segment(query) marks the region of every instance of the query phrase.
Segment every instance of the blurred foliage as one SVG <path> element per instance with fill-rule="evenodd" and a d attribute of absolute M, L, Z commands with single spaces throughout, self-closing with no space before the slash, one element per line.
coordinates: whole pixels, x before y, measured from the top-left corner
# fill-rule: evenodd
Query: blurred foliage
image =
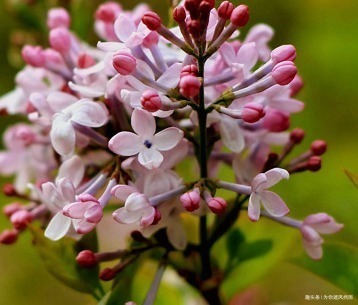
<path fill-rule="evenodd" d="M 357 293 L 357 257 L 358 223 L 356 219 L 358 212 L 358 192 L 343 172 L 343 167 L 354 173 L 358 173 L 358 123 L 358 90 L 356 73 L 358 66 L 358 19 L 356 15 L 358 8 L 358 0 L 317 0 L 313 1 L 257 0 L 247 0 L 252 15 L 249 26 L 259 22 L 269 23 L 277 32 L 271 46 L 290 43 L 295 45 L 298 52 L 297 65 L 306 85 L 299 98 L 307 103 L 304 112 L 293 117 L 292 126 L 306 129 L 307 136 L 297 153 L 301 152 L 316 138 L 327 139 L 330 151 L 324 157 L 324 167 L 319 173 L 305 173 L 294 176 L 288 182 L 278 186 L 277 190 L 290 207 L 292 216 L 301 218 L 310 213 L 325 211 L 335 217 L 337 221 L 346 224 L 342 232 L 325 238 L 327 242 L 324 246 L 324 259 L 317 263 L 304 258 L 299 233 L 264 220 L 254 224 L 241 217 L 239 223 L 246 242 L 251 246 L 261 242 L 262 255 L 251 260 L 242 261 L 231 273 L 224 286 L 225 291 L 228 296 L 255 283 L 259 288 L 258 296 L 267 304 L 275 302 L 287 302 L 298 305 L 306 303 L 304 299 L 306 294 L 338 294 Z M 46 13 L 49 7 L 62 6 L 68 8 L 73 18 L 72 27 L 78 35 L 94 45 L 98 39 L 94 33 L 92 24 L 93 12 L 101 0 L 9 0 L 0 2 L 1 67 L 0 80 L 0 94 L 13 89 L 15 72 L 23 65 L 19 54 L 22 46 L 27 43 L 47 46 Z M 56 295 L 51 300 L 51 305 L 64 304 L 96 304 L 90 298 L 63 287 L 47 274 L 30 241 L 30 235 L 26 232 L 15 246 L 7 247 L 1 246 L 0 251 L 3 266 L 0 282 L 2 288 L 0 304 L 49 304 L 48 295 Z M 157 304 L 185 304 L 184 292 L 189 288 L 176 279 L 162 286 Z M 153 276 L 156 266 L 149 264 L 140 269 L 141 277 L 133 285 L 133 290 L 138 291 L 140 296 L 145 294 L 147 284 Z M 163 0 L 149 0 L 151 7 L 165 16 L 168 12 Z M 327 280 L 322 280 L 290 263 L 283 263 L 284 258 L 289 261 L 292 257 L 296 263 Z M 217 259 L 221 258 L 221 246 L 225 247 L 225 241 L 221 240 L 215 248 Z M 122 1 L 124 8 L 129 9 L 135 6 L 138 1 Z M 265 239 L 272 239 L 272 251 L 265 252 Z M 10 122 L 9 118 L 2 118 L 2 130 Z M 0 229 L 8 226 L 3 216 L 0 221 Z M 320 301 L 315 301 L 315 305 L 324 304 Z M 175 284 L 180 290 L 172 289 Z M 243 242 L 238 239 L 238 247 Z M 2 198 L 4 203 L 9 200 Z"/>

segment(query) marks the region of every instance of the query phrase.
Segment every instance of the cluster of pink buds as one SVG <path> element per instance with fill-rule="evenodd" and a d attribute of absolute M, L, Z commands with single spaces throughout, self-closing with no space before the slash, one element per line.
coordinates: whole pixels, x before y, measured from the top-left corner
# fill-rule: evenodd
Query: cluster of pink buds
<path fill-rule="evenodd" d="M 170 251 L 197 252 L 203 265 L 202 281 L 214 277 L 210 264 L 210 246 L 234 224 L 240 210 L 247 212 L 249 219 L 256 222 L 263 216 L 301 230 L 306 252 L 315 260 L 322 256 L 320 233 L 334 233 L 343 227 L 324 213 L 308 216 L 303 222 L 286 217 L 289 209 L 282 197 L 268 189 L 295 172 L 319 170 L 327 144 L 321 140 L 314 141 L 306 152 L 291 158 L 295 148 L 303 141 L 305 132 L 297 127 L 289 132 L 291 115 L 303 110 L 305 104 L 294 98 L 303 85 L 295 67 L 296 49 L 291 45 L 283 45 L 271 50 L 268 44 L 274 32 L 269 26 L 262 24 L 252 27 L 244 38 L 238 32 L 249 20 L 249 7 L 225 1 L 216 4 L 214 0 L 185 0 L 175 7 L 172 16 L 178 26 L 170 29 L 164 25 L 160 16 L 143 4 L 125 12 L 119 4 L 112 2 L 101 4 L 95 15 L 95 28 L 101 40 L 95 48 L 85 44 L 70 30 L 71 18 L 63 8 L 50 9 L 47 21 L 50 47 L 24 46 L 22 55 L 26 65 L 16 76 L 16 89 L 1 98 L 0 109 L 9 114 L 21 114 L 30 123 L 20 123 L 8 128 L 4 135 L 5 149 L 0 152 L 0 174 L 16 176 L 14 185 L 6 185 L 4 192 L 7 196 L 21 199 L 21 204 L 16 202 L 6 206 L 3 211 L 10 219 L 13 228 L 1 232 L 0 243 L 12 244 L 31 221 L 45 228 L 44 236 L 56 241 L 64 237 L 79 239 L 100 225 L 104 214 L 111 210 L 114 228 L 124 241 L 131 235 L 142 247 L 94 253 L 89 250 L 81 251 L 76 258 L 81 267 L 90 267 L 105 261 L 120 260 L 114 267 L 103 269 L 99 277 L 106 281 L 113 279 L 144 252 L 164 248 L 166 263 Z M 198 216 L 200 239 L 198 245 L 189 241 L 183 214 Z M 236 180 L 220 176 L 220 165 L 229 165 Z M 226 226 L 217 226 L 214 220 L 220 218 Z M 224 198 L 220 194 L 223 189 L 232 195 Z M 203 282 L 191 282 L 193 286 L 204 287 Z M 212 293 L 203 296 L 210 302 Z M 163 274 L 161 264 L 157 275 Z"/>

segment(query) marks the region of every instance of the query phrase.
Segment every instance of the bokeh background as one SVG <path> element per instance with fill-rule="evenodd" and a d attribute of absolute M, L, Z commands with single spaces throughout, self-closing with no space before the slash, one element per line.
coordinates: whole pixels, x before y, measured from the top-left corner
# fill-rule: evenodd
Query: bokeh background
<path fill-rule="evenodd" d="M 305 260 L 298 232 L 261 220 L 257 225 L 241 220 L 251 239 L 271 236 L 274 241 L 273 254 L 268 258 L 254 261 L 238 270 L 231 279 L 226 291 L 245 288 L 239 297 L 241 304 L 257 304 L 297 305 L 310 303 L 319 304 L 357 304 L 358 297 L 353 301 L 305 301 L 305 295 L 351 295 L 358 286 L 357 222 L 358 208 L 358 191 L 344 174 L 343 168 L 358 174 L 358 16 L 358 0 L 316 0 L 312 1 L 292 0 L 248 0 L 244 3 L 250 6 L 251 18 L 249 26 L 262 21 L 272 26 L 276 32 L 272 47 L 289 43 L 296 46 L 298 55 L 296 63 L 306 85 L 298 97 L 307 104 L 304 112 L 294 116 L 291 126 L 305 128 L 307 136 L 302 145 L 308 147 L 311 141 L 318 138 L 327 140 L 329 149 L 323 160 L 323 169 L 317 173 L 304 173 L 292 176 L 289 182 L 283 184 L 277 189 L 290 207 L 292 217 L 303 217 L 309 213 L 325 211 L 331 214 L 340 222 L 345 224 L 344 231 L 326 238 L 324 260 L 317 263 Z M 84 38 L 95 44 L 97 40 L 92 31 L 92 17 L 96 6 L 104 1 L 94 0 L 1 0 L 0 5 L 0 95 L 10 91 L 14 85 L 14 76 L 23 64 L 19 55 L 21 47 L 24 43 L 47 45 L 45 25 L 46 9 L 61 5 L 70 9 L 73 17 L 73 28 Z M 38 305 L 77 304 L 96 304 L 87 296 L 70 290 L 49 275 L 35 251 L 31 246 L 31 237 L 25 233 L 14 246 L 0 246 L 0 304 L 34 304 Z M 167 12 L 166 0 L 148 0 L 149 4 L 164 17 Z M 168 293 L 168 299 L 177 300 L 176 304 L 185 304 L 180 296 L 173 298 L 173 289 L 166 288 L 162 294 Z M 7 117 L 0 116 L 1 132 L 11 121 Z M 140 2 L 123 0 L 122 6 L 129 9 Z M 9 225 L 5 217 L 0 217 L 0 230 Z M 297 265 L 309 266 L 310 272 Z M 242 278 L 247 278 L 246 284 L 242 284 Z M 9 199 L 1 198 L 3 204 Z"/>

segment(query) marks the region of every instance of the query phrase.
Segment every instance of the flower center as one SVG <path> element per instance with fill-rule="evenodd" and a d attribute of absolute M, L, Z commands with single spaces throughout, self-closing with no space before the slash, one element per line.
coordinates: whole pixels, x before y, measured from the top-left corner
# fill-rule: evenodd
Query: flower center
<path fill-rule="evenodd" d="M 144 144 L 144 147 L 145 145 L 148 149 L 152 147 L 152 143 L 148 140 L 145 140 L 143 144 Z"/>

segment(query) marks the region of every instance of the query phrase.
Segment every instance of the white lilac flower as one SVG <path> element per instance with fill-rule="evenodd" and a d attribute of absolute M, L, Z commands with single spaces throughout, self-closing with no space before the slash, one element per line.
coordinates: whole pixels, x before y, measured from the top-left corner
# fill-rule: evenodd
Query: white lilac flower
<path fill-rule="evenodd" d="M 119 155 L 128 156 L 138 155 L 138 161 L 144 166 L 149 169 L 158 168 L 163 161 L 163 155 L 159 152 L 169 150 L 175 147 L 183 137 L 183 132 L 179 129 L 175 127 L 169 127 L 155 134 L 156 125 L 154 117 L 148 112 L 137 107 L 133 112 L 131 120 L 132 127 L 135 133 L 129 132 L 120 132 L 109 140 L 109 147 L 111 150 Z"/>

